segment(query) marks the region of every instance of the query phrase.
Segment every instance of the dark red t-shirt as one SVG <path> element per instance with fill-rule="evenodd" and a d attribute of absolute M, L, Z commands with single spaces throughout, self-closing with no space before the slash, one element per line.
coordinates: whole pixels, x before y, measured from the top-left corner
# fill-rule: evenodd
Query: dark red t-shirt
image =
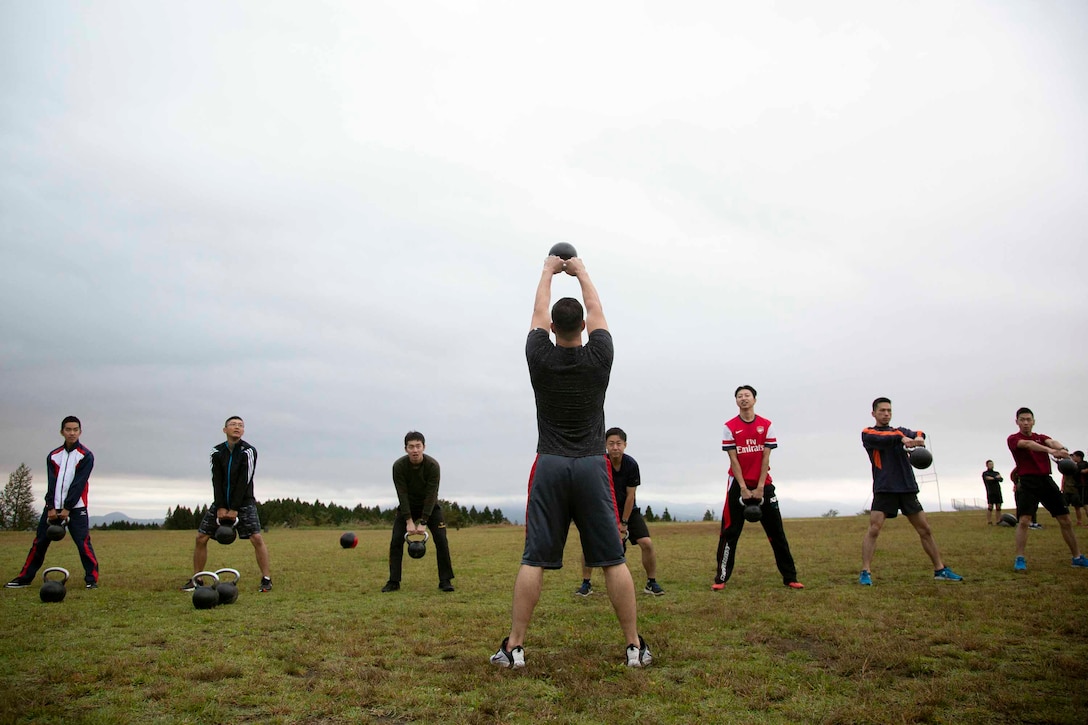
<path fill-rule="evenodd" d="M 1007 442 L 1015 462 L 1019 476 L 1030 475 L 1048 475 L 1052 473 L 1050 457 L 1047 453 L 1018 447 L 1018 442 L 1022 440 L 1030 440 L 1043 445 L 1051 437 L 1037 433 L 1032 433 L 1029 437 L 1017 432 L 1008 437 Z"/>

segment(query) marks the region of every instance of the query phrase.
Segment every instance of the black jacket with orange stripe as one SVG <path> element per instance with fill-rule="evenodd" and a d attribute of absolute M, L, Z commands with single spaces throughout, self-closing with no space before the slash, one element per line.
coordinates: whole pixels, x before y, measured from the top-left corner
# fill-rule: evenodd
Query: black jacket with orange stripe
<path fill-rule="evenodd" d="M 925 438 L 923 431 L 915 431 L 902 427 L 894 428 L 890 426 L 873 426 L 862 430 L 862 442 L 871 462 L 874 493 L 917 493 L 919 488 L 902 441 L 906 438 L 912 439 L 920 435 Z"/>

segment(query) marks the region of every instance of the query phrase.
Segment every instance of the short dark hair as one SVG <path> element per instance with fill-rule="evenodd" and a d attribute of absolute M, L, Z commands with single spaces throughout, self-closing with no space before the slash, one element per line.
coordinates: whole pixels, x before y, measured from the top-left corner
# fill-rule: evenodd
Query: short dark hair
<path fill-rule="evenodd" d="M 874 399 L 872 403 L 872 410 L 875 411 L 879 405 L 883 403 L 887 403 L 891 406 L 891 400 L 886 397 L 879 397 Z"/>
<path fill-rule="evenodd" d="M 758 397 L 756 389 L 750 385 L 742 385 L 737 387 L 734 393 L 734 398 L 738 395 L 741 390 L 747 390 L 752 393 L 753 399 Z"/>
<path fill-rule="evenodd" d="M 1034 419 L 1034 415 L 1032 410 L 1026 407 L 1020 407 L 1015 414 L 1018 419 L 1022 414 L 1030 414 Z"/>
<path fill-rule="evenodd" d="M 70 423 L 74 423 L 81 428 L 81 423 L 78 417 L 70 415 L 65 417 L 62 421 L 61 426 L 62 431 L 66 425 Z"/>
<path fill-rule="evenodd" d="M 1083 459 L 1085 455 L 1083 451 L 1077 450 L 1072 453 L 1072 455 L 1077 456 Z"/>
<path fill-rule="evenodd" d="M 244 423 L 244 419 L 236 415 L 234 415 L 227 418 L 224 423 L 224 428 L 228 426 L 231 421 L 236 419 Z"/>
<path fill-rule="evenodd" d="M 580 332 L 582 323 L 584 319 L 584 311 L 580 302 L 576 298 L 565 297 L 557 301 L 553 306 L 551 312 L 552 321 L 557 332 L 564 335 L 569 335 Z"/>
<path fill-rule="evenodd" d="M 607 430 L 605 434 L 606 440 L 613 435 L 618 436 L 625 442 L 627 441 L 627 435 L 621 428 L 617 427 L 612 427 Z"/>
<path fill-rule="evenodd" d="M 410 431 L 404 435 L 404 443 L 405 449 L 410 441 L 418 441 L 425 446 L 425 438 L 423 434 L 417 431 Z"/>
<path fill-rule="evenodd" d="M 993 462 L 993 460 L 992 459 L 988 459 L 984 462 L 987 464 L 992 464 Z"/>

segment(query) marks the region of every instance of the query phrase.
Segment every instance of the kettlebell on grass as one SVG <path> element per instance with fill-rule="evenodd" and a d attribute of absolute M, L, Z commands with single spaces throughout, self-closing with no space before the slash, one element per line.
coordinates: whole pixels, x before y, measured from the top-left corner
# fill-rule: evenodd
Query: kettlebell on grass
<path fill-rule="evenodd" d="M 42 572 L 43 582 L 39 594 L 41 601 L 47 603 L 58 603 L 63 601 L 66 595 L 66 589 L 65 585 L 69 577 L 69 571 L 61 567 L 51 567 Z M 51 580 L 46 577 L 52 572 L 61 572 L 63 575 L 63 579 L 55 579 Z"/>
<path fill-rule="evenodd" d="M 218 603 L 221 605 L 233 604 L 237 601 L 239 592 L 238 583 L 240 576 L 239 572 L 235 569 L 229 568 L 223 568 L 215 571 L 215 575 L 220 578 L 219 582 L 214 587 L 218 596 Z M 225 581 L 221 578 L 224 573 L 233 574 L 233 581 Z"/>
<path fill-rule="evenodd" d="M 219 583 L 219 578 L 216 573 L 209 571 L 202 571 L 193 575 L 191 582 L 196 586 L 193 592 L 192 598 L 193 604 L 196 609 L 209 609 L 219 605 L 219 595 L 215 588 L 215 584 L 210 586 L 203 583 L 203 577 L 209 577 L 215 580 L 216 585 Z"/>

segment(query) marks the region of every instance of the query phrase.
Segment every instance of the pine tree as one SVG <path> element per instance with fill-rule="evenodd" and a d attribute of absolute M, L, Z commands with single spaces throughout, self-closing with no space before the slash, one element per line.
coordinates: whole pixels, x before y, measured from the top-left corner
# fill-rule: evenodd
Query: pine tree
<path fill-rule="evenodd" d="M 12 530 L 22 531 L 33 527 L 37 522 L 37 516 L 33 506 L 32 474 L 25 463 L 21 463 L 15 471 L 9 475 L 9 480 L 0 497 L 0 526 Z"/>
<path fill-rule="evenodd" d="M 714 515 L 712 511 L 708 508 L 705 512 L 703 516 L 703 521 L 714 521 Z"/>

